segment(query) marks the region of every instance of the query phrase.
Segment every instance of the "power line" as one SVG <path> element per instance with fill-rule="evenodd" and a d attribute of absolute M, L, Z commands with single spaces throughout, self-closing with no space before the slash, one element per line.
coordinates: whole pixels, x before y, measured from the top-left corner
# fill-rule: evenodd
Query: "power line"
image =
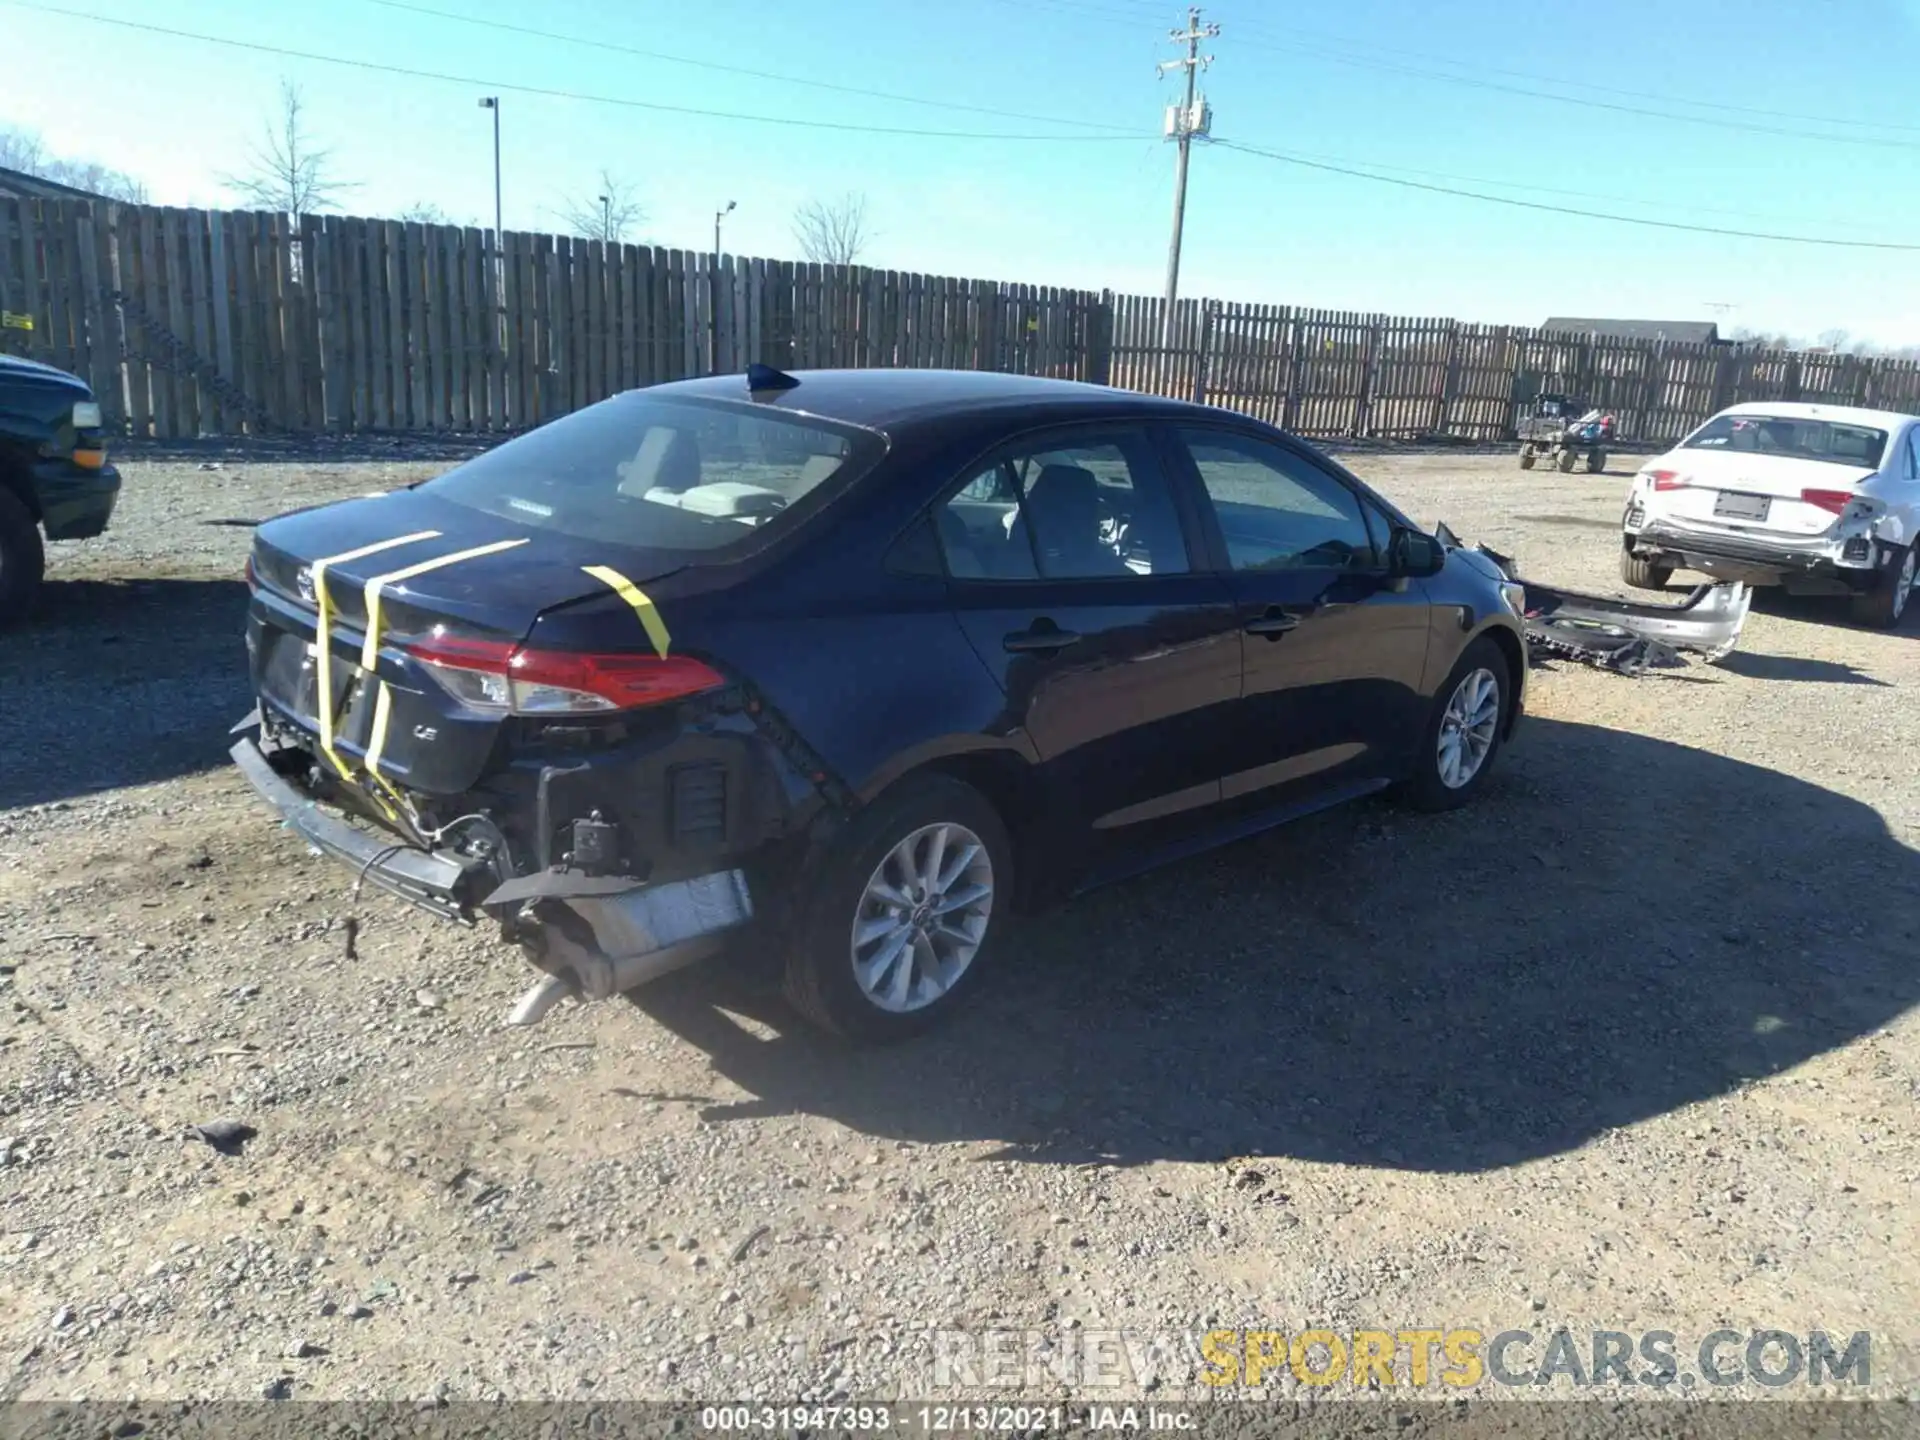
<path fill-rule="evenodd" d="M 466 25 L 702 69 L 865 98 L 1095 130 L 1117 132 L 1137 137 L 1138 132 L 1126 127 L 1073 118 L 1018 112 L 999 106 L 978 105 L 860 87 L 700 59 L 643 48 L 594 37 L 574 35 L 442 10 L 401 0 L 367 0 L 373 5 Z"/>
<path fill-rule="evenodd" d="M 840 132 L 923 138 L 998 140 L 1025 142 L 1140 141 L 1156 138 L 1143 132 L 1060 135 L 960 131 L 864 125 L 703 109 L 484 79 L 323 54 L 86 13 L 24 0 L 0 0 L 18 8 L 253 52 L 427 80 L 648 111 Z M 1382 174 L 1353 165 L 1266 149 L 1236 141 L 1214 140 L 1216 144 L 1248 154 L 1309 169 L 1499 205 L 1669 230 L 1792 244 L 1902 252 L 1920 251 L 1920 244 L 1808 236 L 1744 230 L 1613 214 L 1454 188 Z M 1660 202 L 1617 199 L 1625 203 L 1654 205 Z M 1526 189 L 1546 190 L 1550 187 L 1521 185 Z M 1472 181 L 1487 184 L 1514 182 Z"/>
<path fill-rule="evenodd" d="M 1607 213 L 1489 194 L 1389 176 L 1347 166 L 1332 164 L 1216 137 L 1213 144 L 1231 150 L 1297 166 L 1392 185 L 1512 207 L 1667 230 L 1813 246 L 1908 252 L 1920 252 L 1920 244 L 1807 236 L 1739 230 Z"/>
<path fill-rule="evenodd" d="M 1414 166 L 1289 150 L 1289 156 L 1333 166 L 1359 167 L 1366 170 L 1396 172 L 1429 180 L 1447 180 L 1550 195 L 1566 196 L 1598 203 L 1626 204 L 1651 208 L 1677 208 L 1674 201 L 1559 187 L 1502 178 L 1498 179 L 1438 171 L 1426 166 Z M 1775 221 L 1789 218 L 1779 214 L 1701 205 L 1686 201 L 1683 206 L 1689 213 L 1726 216 L 1748 220 Z"/>
<path fill-rule="evenodd" d="M 1440 72 L 1396 63 L 1252 40 L 1247 41 L 1250 46 L 1375 71 L 1611 112 L 1750 133 L 1763 134 L 1828 143 L 1899 149 L 1920 149 L 1920 141 L 1861 135 L 1836 135 L 1702 115 L 1694 115 L 1578 96 L 1557 94 L 1502 82 Z"/>
<path fill-rule="evenodd" d="M 370 71 L 500 91 L 608 105 L 654 112 L 840 132 L 910 137 L 1031 142 L 1079 142 L 1122 141 L 1134 144 L 1149 137 L 1143 132 L 1062 135 L 964 131 L 882 126 L 731 112 L 592 94 L 328 55 L 87 13 L 23 0 L 0 0 L 3 5 L 236 49 Z"/>
<path fill-rule="evenodd" d="M 1415 53 L 1378 46 L 1367 42 L 1329 37 L 1336 44 L 1365 49 L 1365 57 L 1328 50 L 1324 41 L 1316 50 L 1262 36 L 1256 25 L 1242 42 L 1248 47 L 1388 73 L 1638 116 L 1797 139 L 1888 148 L 1918 149 L 1920 142 L 1877 136 L 1835 135 L 1566 95 L 1377 59 L 1375 55 Z M 1702 108 L 1815 123 L 1920 133 L 1920 126 L 1777 111 L 1615 89 L 1530 73 L 1470 65 L 1445 59 L 1439 63 L 1594 91 L 1693 105 Z M 1069 0 L 993 0 L 1023 7 L 1042 2 L 1061 12 L 1111 25 L 1137 25 L 1138 21 L 1120 13 Z"/>
<path fill-rule="evenodd" d="M 1628 89 L 1533 72 L 1451 59 L 1424 52 L 1379 45 L 1373 42 L 1290 26 L 1276 26 L 1271 29 L 1304 38 L 1320 45 L 1364 53 L 1402 56 L 1465 70 L 1638 99 L 1677 104 L 1765 118 L 1802 121 L 1811 123 L 1920 133 L 1920 125 L 1916 125 L 1789 111 Z M 1248 34 L 1265 39 L 1271 48 L 1280 48 L 1285 42 L 1277 41 L 1266 27 L 1249 26 Z M 1456 78 L 1436 74 L 1433 78 Z"/>

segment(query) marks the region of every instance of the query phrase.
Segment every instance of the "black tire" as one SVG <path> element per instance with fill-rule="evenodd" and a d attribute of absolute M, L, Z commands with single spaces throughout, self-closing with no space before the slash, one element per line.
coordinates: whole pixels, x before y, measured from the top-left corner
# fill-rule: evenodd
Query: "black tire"
<path fill-rule="evenodd" d="M 1604 473 L 1608 454 L 1603 450 L 1594 450 L 1587 455 L 1586 466 L 1588 473 Z"/>
<path fill-rule="evenodd" d="M 1400 797 L 1415 809 L 1432 813 L 1455 809 L 1470 802 L 1483 788 L 1498 759 L 1512 705 L 1515 681 L 1506 652 L 1492 639 L 1483 635 L 1468 646 L 1436 695 L 1415 759 L 1415 771 L 1399 789 Z M 1451 785 L 1441 776 L 1440 741 L 1449 706 L 1455 695 L 1477 671 L 1489 672 L 1498 686 L 1496 715 L 1490 745 L 1475 771 L 1463 784 Z"/>
<path fill-rule="evenodd" d="M 994 808 L 978 791 L 950 777 L 929 774 L 904 780 L 859 813 L 804 873 L 782 985 L 788 1001 L 808 1021 L 837 1038 L 864 1043 L 883 1043 L 908 1037 L 946 1019 L 975 987 L 1007 922 L 1015 893 L 1011 846 L 1004 825 Z M 867 885 L 895 849 L 922 828 L 940 824 L 962 826 L 980 840 L 990 872 L 991 903 L 975 954 L 946 992 L 915 1010 L 889 1011 L 867 995 L 856 980 L 853 929 L 866 901 Z"/>
<path fill-rule="evenodd" d="M 1910 604 L 1916 576 L 1916 569 L 1920 569 L 1920 543 L 1898 553 L 1875 575 L 1870 589 L 1852 596 L 1850 600 L 1850 617 L 1855 624 L 1878 629 L 1892 629 L 1904 618 Z"/>
<path fill-rule="evenodd" d="M 1563 473 L 1572 473 L 1580 459 L 1578 453 L 1569 449 L 1563 449 L 1558 456 L 1558 469 Z"/>
<path fill-rule="evenodd" d="M 1519 462 L 1520 468 L 1527 470 L 1534 468 L 1537 458 L 1534 448 L 1530 445 L 1522 445 L 1519 452 Z"/>
<path fill-rule="evenodd" d="M 0 488 L 0 625 L 22 618 L 30 611 L 44 577 L 45 553 L 39 529 L 26 505 L 10 490 Z"/>
<path fill-rule="evenodd" d="M 1673 567 L 1656 563 L 1648 558 L 1637 555 L 1623 542 L 1621 553 L 1620 570 L 1623 581 L 1631 587 L 1649 590 L 1664 590 L 1673 576 Z"/>

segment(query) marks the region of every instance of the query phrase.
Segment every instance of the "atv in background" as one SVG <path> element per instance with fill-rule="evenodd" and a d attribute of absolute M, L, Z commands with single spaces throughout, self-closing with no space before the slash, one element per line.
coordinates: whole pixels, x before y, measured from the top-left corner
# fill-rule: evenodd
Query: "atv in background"
<path fill-rule="evenodd" d="M 1587 473 L 1603 472 L 1607 456 L 1605 446 L 1614 435 L 1615 418 L 1564 395 L 1542 393 L 1534 398 L 1533 414 L 1521 418 L 1517 427 L 1520 468 L 1532 469 L 1543 454 L 1550 465 L 1562 472 L 1572 472 L 1584 457 Z"/>

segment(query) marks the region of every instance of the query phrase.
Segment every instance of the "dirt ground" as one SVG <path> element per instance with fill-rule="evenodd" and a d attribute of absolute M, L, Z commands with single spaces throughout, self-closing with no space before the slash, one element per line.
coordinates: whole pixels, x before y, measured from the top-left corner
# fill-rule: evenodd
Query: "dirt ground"
<path fill-rule="evenodd" d="M 238 450 L 128 459 L 124 506 L 107 538 L 57 547 L 42 614 L 0 644 L 0 1398 L 796 1398 L 928 1396 L 935 1331 L 1262 1328 L 1675 1331 L 1681 1351 L 1715 1328 L 1873 1333 L 1872 1393 L 1918 1395 L 1920 999 L 1920 776 L 1914 763 L 1917 633 L 1865 633 L 1824 604 L 1766 599 L 1724 664 L 1633 680 L 1568 667 L 1535 670 L 1529 719 L 1481 806 L 1435 819 L 1365 803 L 1184 864 L 1025 924 L 975 1008 L 940 1033 L 886 1052 L 838 1052 L 720 973 L 688 972 L 628 1003 L 566 1008 L 531 1033 L 500 1023 L 531 974 L 514 952 L 371 895 L 359 899 L 357 959 L 346 947 L 350 878 L 276 829 L 225 763 L 225 729 L 248 708 L 240 640 L 247 521 L 435 472 L 447 459 L 379 449 L 328 462 Z M 1624 475 L 1522 474 L 1510 455 L 1367 455 L 1349 462 L 1415 514 L 1512 553 L 1541 578 L 1612 589 Z M 230 1157 L 182 1133 L 214 1116 L 242 1119 L 259 1133 Z"/>

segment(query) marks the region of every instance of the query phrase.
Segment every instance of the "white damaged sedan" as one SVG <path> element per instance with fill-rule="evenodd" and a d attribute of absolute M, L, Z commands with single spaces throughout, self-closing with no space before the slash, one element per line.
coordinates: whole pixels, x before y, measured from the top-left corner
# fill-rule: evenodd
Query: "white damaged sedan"
<path fill-rule="evenodd" d="M 1920 561 L 1920 417 L 1886 411 L 1799 403 L 1759 403 L 1734 406 L 1716 415 L 1669 452 L 1644 464 L 1633 482 L 1623 518 L 1621 576 L 1633 587 L 1660 590 L 1678 567 L 1757 585 L 1783 585 L 1790 593 L 1849 596 L 1855 622 L 1880 627 L 1895 626 L 1905 613 Z"/>

